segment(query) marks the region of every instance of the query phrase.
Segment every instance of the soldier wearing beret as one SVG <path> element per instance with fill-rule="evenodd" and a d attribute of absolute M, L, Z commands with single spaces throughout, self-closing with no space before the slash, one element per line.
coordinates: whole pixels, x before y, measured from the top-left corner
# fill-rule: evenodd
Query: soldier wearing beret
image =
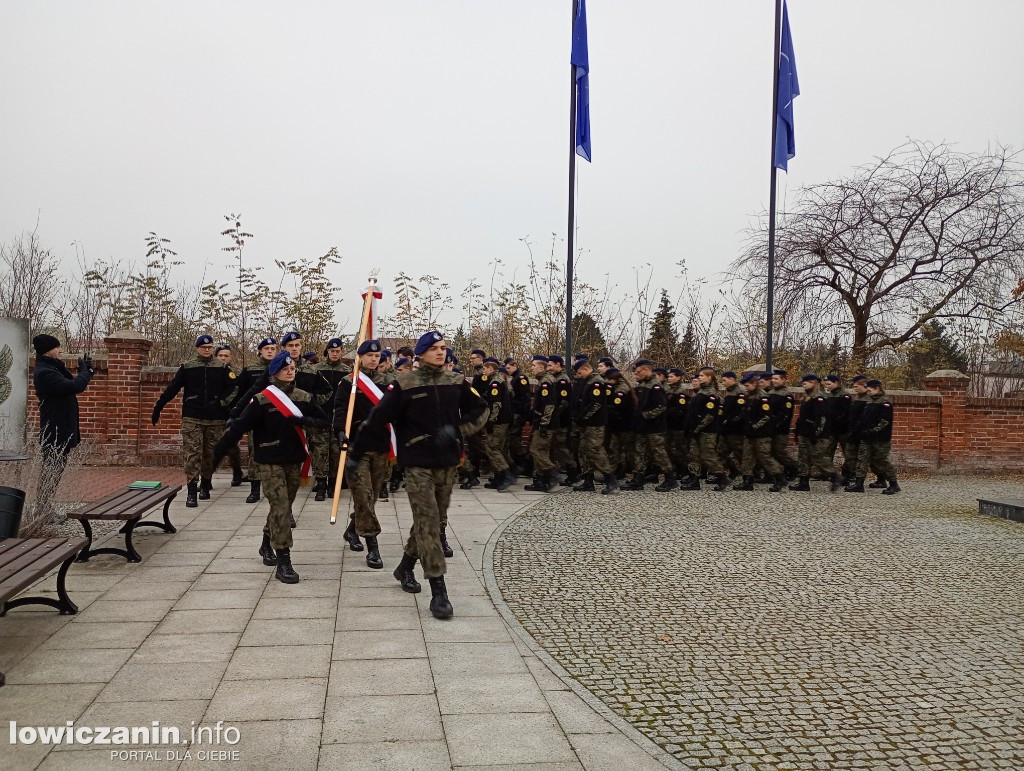
<path fill-rule="evenodd" d="M 615 471 L 617 481 L 625 478 L 626 472 L 633 472 L 638 466 L 636 459 L 637 444 L 636 435 L 634 431 L 636 398 L 632 387 L 616 367 L 607 367 L 604 374 L 608 384 L 608 422 L 607 427 L 609 460 Z"/>
<path fill-rule="evenodd" d="M 851 402 L 851 395 L 842 386 L 840 377 L 835 374 L 829 374 L 823 379 L 822 384 L 826 397 L 826 409 L 829 420 L 829 441 L 825 451 L 825 456 L 829 463 L 834 463 L 836 450 L 841 449 L 845 458 L 848 452 L 847 445 L 849 430 L 849 417 Z M 844 485 L 848 480 L 844 466 L 841 474 Z"/>
<path fill-rule="evenodd" d="M 558 400 L 554 379 L 547 369 L 548 357 L 537 354 L 531 359 L 531 370 L 536 383 L 531 411 L 532 429 L 530 439 L 530 451 L 533 462 L 534 472 L 532 484 L 526 485 L 524 489 L 530 491 L 551 492 L 557 484 L 554 474 L 554 465 L 551 458 L 552 426 L 557 424 L 558 417 L 556 410 Z"/>
<path fill-rule="evenodd" d="M 518 476 L 528 466 L 528 453 L 524 451 L 522 438 L 524 426 L 530 419 L 531 386 L 528 376 L 520 369 L 516 360 L 511 357 L 504 359 L 504 369 L 511 394 L 513 418 L 509 430 L 509 438 L 507 451 L 513 462 L 512 472 Z"/>
<path fill-rule="evenodd" d="M 666 413 L 667 437 L 667 451 L 673 467 L 678 476 L 686 476 L 688 472 L 689 445 L 690 439 L 687 427 L 688 402 L 691 391 L 685 386 L 685 374 L 681 369 L 674 367 L 668 370 L 665 388 L 667 402 Z"/>
<path fill-rule="evenodd" d="M 232 478 L 230 485 L 234 487 L 240 486 L 244 480 L 241 465 L 241 458 L 239 449 L 237 445 L 230 447 L 227 457 L 232 469 Z M 223 362 L 237 377 L 238 373 L 232 368 L 233 353 L 229 344 L 222 343 L 215 346 L 215 358 Z M 230 404 L 224 407 L 221 411 L 225 424 L 229 417 L 230 411 L 242 394 L 236 386 L 235 397 Z"/>
<path fill-rule="evenodd" d="M 798 440 L 798 480 L 788 488 L 793 491 L 810 491 L 810 480 L 812 475 L 820 475 L 830 480 L 832 493 L 838 491 L 841 486 L 841 481 L 832 464 L 825 456 L 830 438 L 830 431 L 827 398 L 820 388 L 820 378 L 817 374 L 809 373 L 804 375 L 801 381 L 805 394 L 796 428 Z"/>
<path fill-rule="evenodd" d="M 407 490 L 413 518 L 412 532 L 406 544 L 401 562 L 394 572 L 404 591 L 415 593 L 421 590 L 412 570 L 418 558 L 431 587 L 430 611 L 437 618 L 449 618 L 454 614 L 445 583 L 446 563 L 440 540 L 442 515 L 446 516 L 458 464 L 463 450 L 463 438 L 479 432 L 488 418 L 487 405 L 462 376 L 444 371 L 446 344 L 440 332 L 432 331 L 420 337 L 414 350 L 422 363 L 418 370 L 400 376 L 388 386 L 380 403 L 373 409 L 352 449 L 351 462 L 358 462 L 368 448 L 369 439 L 390 422 L 397 436 L 399 462 L 405 469 Z"/>
<path fill-rule="evenodd" d="M 770 378 L 771 387 L 766 391 L 772 404 L 772 412 L 776 419 L 775 431 L 772 442 L 772 455 L 782 465 L 787 476 L 791 477 L 796 476 L 797 465 L 789 446 L 789 439 L 794 413 L 794 400 L 788 384 L 788 374 L 786 370 L 780 369 L 774 369 Z"/>
<path fill-rule="evenodd" d="M 739 473 L 743 455 L 745 424 L 743 415 L 745 403 L 745 389 L 740 386 L 735 371 L 726 371 L 721 374 L 722 394 L 722 417 L 718 448 L 720 457 L 730 474 L 734 476 Z"/>
<path fill-rule="evenodd" d="M 264 491 L 270 504 L 259 553 L 265 565 L 276 567 L 275 578 L 284 583 L 298 583 L 299 577 L 292 567 L 291 556 L 292 539 L 290 519 L 293 503 L 300 485 L 303 466 L 309 456 L 305 430 L 312 427 L 324 428 L 330 425 L 326 415 L 312 395 L 296 387 L 297 366 L 287 352 L 279 352 L 269 364 L 267 386 L 248 403 L 237 420 L 233 420 L 216 445 L 215 454 L 219 458 L 248 431 L 253 433 L 254 450 Z"/>
<path fill-rule="evenodd" d="M 654 465 L 664 470 L 666 479 L 654 489 L 660 492 L 666 492 L 679 487 L 666 448 L 666 437 L 667 425 L 666 418 L 667 400 L 664 388 L 653 372 L 653 362 L 649 359 L 640 359 L 634 365 L 636 381 L 635 391 L 637 399 L 634 414 L 634 429 L 636 436 L 638 464 L 645 462 L 648 469 Z M 644 489 L 646 468 L 634 468 L 633 477 L 622 489 L 640 491 Z"/>
<path fill-rule="evenodd" d="M 198 507 L 197 499 L 209 499 L 212 487 L 213 461 L 213 447 L 224 428 L 223 410 L 234 400 L 237 384 L 234 372 L 214 356 L 214 344 L 212 336 L 205 334 L 198 337 L 195 344 L 196 356 L 182 364 L 154 406 L 151 424 L 157 425 L 163 408 L 184 388 L 181 430 L 187 491 L 186 507 Z"/>
<path fill-rule="evenodd" d="M 333 432 L 327 432 L 316 445 L 313 462 L 315 475 L 317 475 L 315 501 L 324 501 L 328 495 L 333 496 L 334 485 L 340 456 L 340 448 Z M 330 393 L 319 397 L 319 403 L 325 406 L 325 411 L 332 410 L 336 403 L 335 399 L 339 385 L 344 377 L 352 371 L 343 361 L 343 344 L 341 338 L 331 338 L 326 345 L 324 352 L 325 359 L 315 366 L 317 371 L 330 385 Z M 335 416 L 329 415 L 333 423 Z"/>
<path fill-rule="evenodd" d="M 511 470 L 511 459 L 507 453 L 509 427 L 513 418 L 511 394 L 500 362 L 495 357 L 486 357 L 483 361 L 483 371 L 476 389 L 488 404 L 488 415 L 484 431 L 484 447 L 493 475 L 491 480 L 483 486 L 503 492 L 516 482 L 516 477 Z"/>
<path fill-rule="evenodd" d="M 566 477 L 561 484 L 566 486 L 573 485 L 580 481 L 580 474 L 572 450 L 572 441 L 571 437 L 572 423 L 570 410 L 571 406 L 571 382 L 564 369 L 564 358 L 558 355 L 547 356 L 547 370 L 554 381 L 554 393 L 557 398 L 556 407 L 557 419 L 550 428 L 552 435 L 550 454 L 552 462 L 556 468 L 566 471 Z"/>
<path fill-rule="evenodd" d="M 852 484 L 857 474 L 857 466 L 861 441 L 860 436 L 860 423 L 866 405 L 870 398 L 867 392 L 867 386 L 868 378 L 863 375 L 857 375 L 852 380 L 852 392 L 848 421 L 848 437 L 844 457 L 843 474 L 847 478 L 848 484 Z M 885 489 L 889 483 L 882 477 L 877 467 L 871 465 L 870 470 L 876 474 L 877 480 L 868 486 L 875 489 Z"/>
<path fill-rule="evenodd" d="M 897 482 L 895 469 L 890 460 L 893 419 L 893 405 L 883 389 L 882 380 L 872 379 L 865 382 L 868 396 L 858 427 L 860 442 L 856 477 L 846 488 L 847 492 L 864 492 L 864 482 L 869 468 L 876 468 L 881 478 L 888 481 L 890 485 L 881 492 L 887 495 L 899 493 L 901 489 Z"/>
<path fill-rule="evenodd" d="M 753 472 L 755 467 L 759 467 L 774 478 L 774 484 L 769 488 L 769 492 L 780 492 L 784 490 L 787 482 L 782 466 L 774 458 L 771 451 L 771 446 L 776 424 L 775 417 L 771 414 L 772 401 L 766 391 L 760 387 L 760 375 L 756 373 L 746 373 L 741 380 L 745 393 L 742 404 L 737 404 L 741 408 L 744 425 L 744 449 L 741 468 L 742 482 L 733 487 L 733 491 L 753 491 Z"/>
<path fill-rule="evenodd" d="M 722 407 L 715 370 L 710 367 L 703 367 L 698 371 L 697 376 L 700 387 L 690 400 L 688 411 L 688 428 L 691 439 L 690 443 L 689 476 L 682 485 L 683 490 L 700 490 L 700 477 L 704 469 L 715 478 L 716 484 L 713 490 L 721 492 L 727 490 L 731 481 L 725 471 L 717 450 Z"/>
<path fill-rule="evenodd" d="M 229 412 L 231 420 L 237 418 L 252 397 L 251 393 L 254 386 L 260 381 L 266 381 L 266 371 L 267 367 L 278 351 L 277 340 L 271 336 L 260 340 L 257 345 L 257 360 L 244 368 L 238 377 L 238 396 Z M 261 497 L 261 486 L 258 475 L 258 466 L 255 462 L 251 434 L 246 435 L 249 463 L 247 474 L 250 482 L 250 493 L 246 499 L 246 503 L 257 503 Z"/>
<path fill-rule="evenodd" d="M 601 472 L 603 485 L 602 494 L 612 494 L 619 491 L 619 485 L 605 448 L 606 428 L 608 420 L 608 391 L 605 380 L 596 372 L 586 358 L 574 361 L 573 368 L 576 375 L 572 395 L 571 414 L 579 433 L 579 458 L 583 481 L 572 489 L 577 492 L 590 492 L 597 491 L 594 482 L 595 472 Z"/>

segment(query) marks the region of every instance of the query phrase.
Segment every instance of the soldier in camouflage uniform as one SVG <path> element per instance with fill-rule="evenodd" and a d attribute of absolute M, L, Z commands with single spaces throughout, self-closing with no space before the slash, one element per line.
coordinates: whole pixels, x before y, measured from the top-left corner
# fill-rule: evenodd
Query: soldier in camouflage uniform
<path fill-rule="evenodd" d="M 781 369 L 775 369 L 771 376 L 771 388 L 766 390 L 772 403 L 772 412 L 776 417 L 777 421 L 772 443 L 772 450 L 773 456 L 783 467 L 788 477 L 796 477 L 797 469 L 797 464 L 789 445 L 789 439 L 794 413 L 794 400 L 787 381 L 788 373 Z"/>
<path fill-rule="evenodd" d="M 579 359 L 572 365 L 577 377 L 573 386 L 571 413 L 579 434 L 579 460 L 583 481 L 572 489 L 577 492 L 596 492 L 594 481 L 595 471 L 601 472 L 604 485 L 601 494 L 612 494 L 619 491 L 619 486 L 605 448 L 605 437 L 608 418 L 608 391 L 606 381 L 596 373 L 587 359 Z"/>
<path fill-rule="evenodd" d="M 181 429 L 187 492 L 186 507 L 198 507 L 197 498 L 209 500 L 212 487 L 213 461 L 213 447 L 224 428 L 223 410 L 234 400 L 237 379 L 233 371 L 213 356 L 214 346 L 211 335 L 200 335 L 196 341 L 196 356 L 180 366 L 174 377 L 157 401 L 152 414 L 152 425 L 158 424 L 162 409 L 184 388 Z"/>
<path fill-rule="evenodd" d="M 829 439 L 826 449 L 826 456 L 830 464 L 834 462 L 836 450 L 841 449 L 845 457 L 847 453 L 847 442 L 849 431 L 849 419 L 851 396 L 842 386 L 840 376 L 833 374 L 828 374 L 824 379 L 822 384 L 827 399 L 826 406 L 829 422 Z M 844 475 L 843 484 L 847 481 Z"/>
<path fill-rule="evenodd" d="M 255 457 L 259 467 L 263 488 L 270 505 L 259 553 L 265 565 L 276 567 L 275 578 L 285 583 L 296 583 L 300 580 L 291 563 L 292 536 L 290 522 L 292 505 L 300 485 L 302 467 L 307 457 L 304 430 L 311 427 L 325 428 L 330 425 L 326 415 L 313 397 L 295 386 L 297 367 L 286 352 L 281 352 L 268 364 L 268 387 L 256 395 L 247 405 L 238 419 L 231 422 L 228 429 L 217 443 L 215 454 L 220 457 L 247 432 L 253 432 Z"/>
<path fill-rule="evenodd" d="M 238 378 L 238 390 L 239 396 L 230 412 L 231 419 L 236 419 L 248 403 L 253 388 L 259 382 L 267 382 L 266 369 L 269 363 L 278 352 L 278 348 L 276 339 L 269 337 L 261 340 L 257 346 L 257 360 L 243 369 Z M 246 499 L 246 503 L 257 503 L 261 497 L 261 486 L 258 474 L 258 466 L 255 461 L 251 434 L 246 434 L 249 463 L 247 474 L 250 482 L 251 490 Z"/>
<path fill-rule="evenodd" d="M 860 422 L 867 403 L 870 399 L 866 384 L 868 380 L 865 375 L 857 375 L 852 380 L 852 396 L 849 408 L 848 421 L 848 435 L 847 442 L 844 452 L 844 461 L 842 472 L 847 479 L 848 483 L 852 483 L 857 475 L 857 465 L 861 440 L 860 435 Z M 868 486 L 872 488 L 886 488 L 888 484 L 886 480 L 882 478 L 877 467 L 872 466 L 870 470 L 878 475 L 878 479 Z"/>
<path fill-rule="evenodd" d="M 688 409 L 688 427 L 691 437 L 689 467 L 690 476 L 681 486 L 686 490 L 699 490 L 702 470 L 706 468 L 709 474 L 714 475 L 716 483 L 714 490 L 720 492 L 727 490 L 731 481 L 726 473 L 718 453 L 718 435 L 722 409 L 715 370 L 709 367 L 700 368 L 697 377 L 701 388 L 691 397 Z"/>
<path fill-rule="evenodd" d="M 483 373 L 478 391 L 488 405 L 488 417 L 485 428 L 485 451 L 493 473 L 492 480 L 485 484 L 487 488 L 505 491 L 516 482 L 516 476 L 511 471 L 511 461 L 507 453 L 509 427 L 513 418 L 511 394 L 500 363 L 494 357 L 486 357 L 483 363 Z"/>
<path fill-rule="evenodd" d="M 670 368 L 667 373 L 665 390 L 667 402 L 666 414 L 668 454 L 677 475 L 686 475 L 688 471 L 689 443 L 690 439 L 687 429 L 687 419 L 689 391 L 684 387 L 685 374 L 680 368 Z"/>
<path fill-rule="evenodd" d="M 334 432 L 327 432 L 322 442 L 318 444 L 314 456 L 314 474 L 319 476 L 316 487 L 315 501 L 322 501 L 333 494 L 340 456 L 340 449 Z M 321 397 L 321 404 L 325 405 L 325 412 L 335 406 L 338 387 L 344 377 L 352 371 L 343 361 L 343 346 L 340 338 L 330 338 L 324 352 L 325 360 L 315 366 L 317 371 L 330 385 L 330 393 Z M 334 416 L 330 415 L 333 424 Z"/>
<path fill-rule="evenodd" d="M 666 438 L 667 424 L 666 420 L 667 398 L 663 387 L 653 372 L 653 362 L 649 359 L 640 359 L 634 364 L 636 380 L 635 392 L 637 399 L 634 415 L 634 427 L 637 442 L 637 456 L 643 456 L 648 465 L 654 465 L 665 470 L 665 480 L 654 489 L 660 492 L 665 492 L 679 488 L 666 447 Z M 645 480 L 644 473 L 645 469 L 638 466 L 633 469 L 633 477 L 622 489 L 639 491 L 644 489 Z"/>
<path fill-rule="evenodd" d="M 352 551 L 363 551 L 360 537 L 366 540 L 366 565 L 376 569 L 384 567 L 376 538 L 382 530 L 374 510 L 389 464 L 390 432 L 385 424 L 376 434 L 366 436 L 360 441 L 364 450 L 357 463 L 351 464 L 347 475 L 354 510 L 343 536 Z M 382 345 L 376 340 L 366 340 L 357 349 L 360 373 L 368 378 L 383 392 L 389 384 L 378 371 Z M 345 423 L 352 394 L 353 373 L 348 373 L 337 388 L 333 412 L 333 431 L 339 442 L 344 436 Z M 354 442 L 363 432 L 369 430 L 366 421 L 374 406 L 373 400 L 357 387 L 352 422 L 348 434 Z"/>
<path fill-rule="evenodd" d="M 881 492 L 887 495 L 899 493 L 901 489 L 897 481 L 895 469 L 890 460 L 893 419 L 893 405 L 885 392 L 881 380 L 871 379 L 866 382 L 867 393 L 868 397 L 858 426 L 860 439 L 856 477 L 846 488 L 847 492 L 864 492 L 864 481 L 870 467 L 878 470 L 880 478 L 889 481 L 889 486 Z"/>
<path fill-rule="evenodd" d="M 608 422 L 607 426 L 609 453 L 609 459 L 613 466 L 618 480 L 624 479 L 626 472 L 638 468 L 636 452 L 637 446 L 636 436 L 634 431 L 636 398 L 632 388 L 617 368 L 607 367 L 604 374 L 607 379 L 609 387 Z"/>
<path fill-rule="evenodd" d="M 732 371 L 726 371 L 721 374 L 722 391 L 722 417 L 718 448 L 720 457 L 732 477 L 738 475 L 742 462 L 744 443 L 744 432 L 743 405 L 738 402 L 744 398 L 745 390 L 739 385 L 736 373 Z"/>
<path fill-rule="evenodd" d="M 571 402 L 571 381 L 564 369 L 564 358 L 558 355 L 548 356 L 547 370 L 554 382 L 554 391 L 557 396 L 556 411 L 558 420 L 553 420 L 550 427 L 551 439 L 550 458 L 555 467 L 566 472 L 566 477 L 561 484 L 568 486 L 580 481 L 580 476 L 572 450 L 570 406 Z"/>
<path fill-rule="evenodd" d="M 446 372 L 444 368 L 446 344 L 441 333 L 434 331 L 420 337 L 414 349 L 422 364 L 417 371 L 399 376 L 388 388 L 381 401 L 371 413 L 352 449 L 352 462 L 358 462 L 370 437 L 390 422 L 398 438 L 398 459 L 406 470 L 407 491 L 413 518 L 412 532 L 406 544 L 401 562 L 394 572 L 404 591 L 417 593 L 421 589 L 412 571 L 418 558 L 431 587 L 430 611 L 437 618 L 449 618 L 454 614 L 445 583 L 446 564 L 440 541 L 441 512 L 448 509 L 457 466 L 463 450 L 463 439 L 480 431 L 488 417 L 486 404 L 461 375 Z"/>
<path fill-rule="evenodd" d="M 796 429 L 799 443 L 798 450 L 799 479 L 788 488 L 793 491 L 810 491 L 809 481 L 812 475 L 820 474 L 831 480 L 831 492 L 837 492 L 841 486 L 840 478 L 826 454 L 829 442 L 830 431 L 827 400 L 820 388 L 820 378 L 815 374 L 805 374 L 802 379 L 802 386 L 805 392 Z"/>
<path fill-rule="evenodd" d="M 518 367 L 516 360 L 510 357 L 504 360 L 504 368 L 508 385 L 510 390 L 512 403 L 512 421 L 509 428 L 509 438 L 507 448 L 507 452 L 513 463 L 512 471 L 517 476 L 527 467 L 529 455 L 523 448 L 523 428 L 530 418 L 531 386 L 528 376 Z"/>
<path fill-rule="evenodd" d="M 241 459 L 239 447 L 235 444 L 229 450 L 226 456 L 232 469 L 232 479 L 230 485 L 234 487 L 240 486 L 244 480 L 241 465 Z M 226 342 L 215 346 L 215 357 L 226 365 L 237 377 L 238 373 L 232 368 L 233 353 L 231 347 Z M 235 397 L 222 411 L 222 416 L 225 422 L 229 419 L 231 409 L 243 393 L 236 386 Z"/>
<path fill-rule="evenodd" d="M 782 466 L 772 457 L 771 446 L 777 419 L 771 414 L 772 406 L 768 393 L 759 386 L 759 375 L 755 373 L 746 373 L 741 381 L 746 393 L 737 400 L 737 407 L 742 410 L 742 416 L 744 423 L 744 450 L 741 463 L 742 483 L 733 486 L 733 491 L 753 491 L 753 472 L 755 467 L 760 467 L 774 478 L 774 484 L 769 488 L 769 492 L 780 492 L 784 490 L 787 482 Z"/>
<path fill-rule="evenodd" d="M 533 462 L 534 474 L 532 484 L 526 485 L 524 489 L 528 491 L 551 492 L 557 484 L 554 473 L 555 467 L 551 457 L 552 437 L 553 427 L 557 426 L 559 415 L 557 411 L 558 397 L 554 379 L 547 369 L 547 356 L 534 355 L 531 362 L 532 373 L 537 382 L 535 389 L 531 417 L 532 429 L 530 439 L 530 450 Z"/>

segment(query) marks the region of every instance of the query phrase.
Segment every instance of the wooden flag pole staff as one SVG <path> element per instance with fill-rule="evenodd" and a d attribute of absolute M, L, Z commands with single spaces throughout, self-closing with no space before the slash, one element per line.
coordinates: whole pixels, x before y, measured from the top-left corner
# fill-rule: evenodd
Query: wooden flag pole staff
<path fill-rule="evenodd" d="M 340 450 L 339 464 L 335 480 L 330 520 L 331 525 L 336 524 L 341 492 L 348 453 L 348 446 Z M 347 407 L 344 429 L 345 436 L 349 438 L 357 394 L 357 386 L 360 369 L 360 360 L 357 353 L 354 362 L 351 394 Z M 376 278 L 371 277 L 369 286 L 367 287 L 359 333 L 357 340 L 357 348 L 365 342 L 367 329 L 376 282 Z"/>

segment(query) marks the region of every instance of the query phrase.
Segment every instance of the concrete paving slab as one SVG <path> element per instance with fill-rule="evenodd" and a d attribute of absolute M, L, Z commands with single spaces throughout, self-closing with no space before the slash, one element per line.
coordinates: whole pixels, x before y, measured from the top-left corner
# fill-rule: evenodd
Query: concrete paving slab
<path fill-rule="evenodd" d="M 161 621 L 175 603 L 176 599 L 143 600 L 128 602 L 104 599 L 96 601 L 89 607 L 75 616 L 75 623 L 116 623 L 138 621 Z"/>
<path fill-rule="evenodd" d="M 511 718 L 508 714 L 446 715 L 442 717 L 453 765 L 483 765 L 570 762 L 578 759 L 551 713 L 520 713 Z"/>
<path fill-rule="evenodd" d="M 127 663 L 97 697 L 97 702 L 205 700 L 212 697 L 227 665 L 227 661 L 209 663 Z"/>
<path fill-rule="evenodd" d="M 327 678 L 302 678 L 296 679 L 225 680 L 218 687 L 204 719 L 205 723 L 214 723 L 221 720 L 230 723 L 260 721 L 287 721 L 309 719 L 319 719 L 323 717 L 327 685 Z"/>
<path fill-rule="evenodd" d="M 417 608 L 413 606 L 403 606 L 401 607 L 342 607 L 338 609 L 336 627 L 337 631 L 378 631 L 385 632 L 395 630 L 419 630 L 421 625 L 420 617 Z"/>
<path fill-rule="evenodd" d="M 132 664 L 153 663 L 207 663 L 229 661 L 242 634 L 236 632 L 221 632 L 217 633 L 158 634 L 151 635 L 132 656 Z"/>
<path fill-rule="evenodd" d="M 222 609 L 255 608 L 262 594 L 262 588 L 247 589 L 190 590 L 182 596 L 174 606 L 173 610 L 207 610 Z"/>
<path fill-rule="evenodd" d="M 287 619 L 254 619 L 249 622 L 240 642 L 240 646 L 313 645 L 327 645 L 332 643 L 334 635 L 334 618 L 328 619 L 304 619 L 300 621 Z"/>
<path fill-rule="evenodd" d="M 155 630 L 153 634 L 213 633 L 218 632 L 243 632 L 250 620 L 252 611 L 248 609 L 223 609 L 221 610 L 202 610 L 170 611 Z"/>
<path fill-rule="evenodd" d="M 52 650 L 59 650 L 95 648 L 129 648 L 134 649 L 141 645 L 157 626 L 157 621 L 140 621 L 138 622 L 121 622 L 114 624 L 87 623 L 69 624 L 47 639 L 44 648 Z"/>
<path fill-rule="evenodd" d="M 485 617 L 458 617 L 458 609 L 457 600 L 452 599 L 452 603 L 455 607 L 456 617 L 438 624 L 433 618 L 434 623 L 424 624 L 423 632 L 424 638 L 427 642 L 507 642 L 511 639 L 506 626 L 500 617 L 491 618 Z"/>
<path fill-rule="evenodd" d="M 235 650 L 224 676 L 224 680 L 285 679 L 327 678 L 330 672 L 331 660 L 331 645 L 297 645 L 291 646 L 257 647 L 240 647 Z"/>
<path fill-rule="evenodd" d="M 194 748 L 192 760 L 183 762 L 179 767 L 182 771 L 195 769 L 236 765 L 245 769 L 312 769 L 316 767 L 322 722 L 318 719 L 292 720 L 248 721 L 231 723 L 239 731 L 240 739 L 232 748 L 221 745 L 214 749 L 231 749 L 239 751 L 238 762 L 217 762 L 201 760 Z"/>
<path fill-rule="evenodd" d="M 254 619 L 302 619 L 325 618 L 334 619 L 337 612 L 337 601 L 335 596 L 327 597 L 277 597 L 261 599 L 255 608 Z"/>
<path fill-rule="evenodd" d="M 450 671 L 443 677 L 438 677 L 436 683 L 438 700 L 442 714 L 520 713 L 550 713 L 550 708 L 530 673 L 486 673 L 460 674 Z"/>
<path fill-rule="evenodd" d="M 443 679 L 463 672 L 466 676 L 493 673 L 528 673 L 527 668 L 520 653 L 511 642 L 501 643 L 479 642 L 475 643 L 428 642 L 427 649 L 432 670 L 436 678 Z"/>
<path fill-rule="evenodd" d="M 434 694 L 435 688 L 430 662 L 425 658 L 407 658 L 403 659 L 352 659 L 336 660 L 331 663 L 328 696 Z"/>
<path fill-rule="evenodd" d="M 334 636 L 332 658 L 336 660 L 359 659 L 426 658 L 427 654 L 422 633 L 418 630 L 393 630 L 385 634 L 375 631 L 339 631 Z"/>
<path fill-rule="evenodd" d="M 8 679 L 7 685 L 0 689 L 0 714 L 8 721 L 13 720 L 22 725 L 62 725 L 68 720 L 77 720 L 95 699 L 104 687 L 105 683 L 41 684 L 24 684 Z M 6 742 L 2 746 L 6 752 L 8 746 Z M 0 758 L 5 757 L 0 751 Z"/>
<path fill-rule="evenodd" d="M 442 725 L 436 699 L 430 695 L 390 695 L 386 696 L 356 696 L 328 697 L 324 713 L 323 744 L 381 743 L 436 740 L 442 733 Z"/>
<path fill-rule="evenodd" d="M 446 743 L 442 741 L 400 741 L 396 742 L 375 742 L 328 745 L 323 746 L 320 751 L 319 768 L 327 770 L 338 769 L 345 771 L 364 771 L 369 768 L 378 771 L 452 771 Z"/>
<path fill-rule="evenodd" d="M 76 722 L 78 725 L 116 727 L 151 726 L 153 722 L 159 722 L 162 736 L 162 728 L 177 728 L 180 742 L 187 742 L 191 739 L 192 722 L 199 724 L 208 705 L 208 700 L 178 700 L 173 701 L 123 702 L 96 702 L 89 707 Z M 64 744 L 54 747 L 55 752 L 87 752 L 96 748 L 93 744 Z M 151 745 L 145 749 L 154 750 L 158 748 Z M 123 749 L 116 745 L 106 749 Z"/>
<path fill-rule="evenodd" d="M 626 768 L 638 771 L 662 771 L 666 767 L 646 753 L 630 740 L 617 733 L 609 733 L 601 734 L 588 733 L 569 735 L 570 743 L 583 765 L 590 771 L 620 771 Z"/>
<path fill-rule="evenodd" d="M 12 684 L 108 682 L 115 676 L 134 651 L 129 648 L 64 650 L 57 652 L 42 647 L 26 657 L 7 673 L 7 681 Z"/>

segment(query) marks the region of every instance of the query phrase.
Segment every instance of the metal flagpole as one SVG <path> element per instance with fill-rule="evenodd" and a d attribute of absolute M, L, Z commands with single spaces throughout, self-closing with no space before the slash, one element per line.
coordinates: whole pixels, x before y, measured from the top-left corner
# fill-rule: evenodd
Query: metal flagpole
<path fill-rule="evenodd" d="M 775 150 L 777 138 L 779 73 L 781 49 L 781 36 L 782 0 L 776 0 L 775 9 L 775 35 L 773 51 L 773 87 L 772 102 L 770 182 L 767 282 L 766 360 L 765 367 L 769 375 L 773 369 L 772 355 L 773 349 L 774 298 L 776 209 L 777 201 L 777 168 L 775 164 Z"/>
<path fill-rule="evenodd" d="M 569 123 L 570 145 L 568 208 L 567 253 L 566 279 L 567 283 L 566 310 L 565 359 L 567 366 L 572 360 L 572 329 L 573 307 L 572 299 L 573 291 L 573 264 L 575 208 L 576 128 L 577 94 L 576 65 L 570 63 L 571 78 L 570 99 L 570 119 Z M 574 27 L 578 11 L 578 0 L 573 0 L 572 21 Z"/>

